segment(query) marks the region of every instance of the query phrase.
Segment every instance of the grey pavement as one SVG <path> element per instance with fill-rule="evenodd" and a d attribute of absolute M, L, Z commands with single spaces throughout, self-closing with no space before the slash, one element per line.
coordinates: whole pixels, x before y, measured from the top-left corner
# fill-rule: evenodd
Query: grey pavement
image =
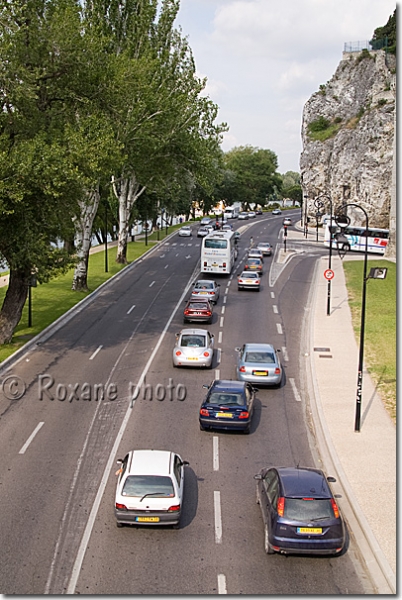
<path fill-rule="evenodd" d="M 306 367 L 310 387 L 308 391 L 314 426 L 324 470 L 338 479 L 333 491 L 342 493 L 339 505 L 352 531 L 360 554 L 378 594 L 396 594 L 397 539 L 396 498 L 397 450 L 395 425 L 385 408 L 366 369 L 363 370 L 361 422 L 360 432 L 354 432 L 358 365 L 358 346 L 353 329 L 343 268 L 341 260 L 334 251 L 331 265 L 335 275 L 331 282 L 331 311 L 327 316 L 327 297 L 328 285 L 323 273 L 328 267 L 328 256 L 320 258 L 317 262 L 311 289 L 310 319 L 306 334 Z M 298 252 L 292 248 L 292 241 L 301 242 L 305 235 L 297 228 L 288 229 L 287 247 L 292 249 L 284 254 L 283 247 L 274 256 L 279 264 L 285 264 Z M 364 260 L 361 254 L 351 253 L 350 259 Z M 310 243 L 316 240 L 314 232 L 309 234 Z M 322 246 L 322 232 L 318 243 Z"/>
<path fill-rule="evenodd" d="M 332 259 L 332 269 L 335 274 L 331 284 L 331 312 L 327 316 L 327 280 L 323 277 L 328 265 L 328 257 L 319 258 L 316 264 L 305 328 L 305 348 L 306 394 L 319 450 L 319 458 L 326 473 L 335 476 L 334 493 L 341 495 L 338 501 L 342 512 L 348 523 L 363 563 L 378 594 L 396 594 L 397 539 L 396 502 L 396 482 L 397 464 L 396 427 L 387 412 L 366 369 L 363 376 L 361 432 L 354 432 L 358 358 L 358 346 L 353 329 L 342 262 L 334 251 Z M 277 244 L 270 271 L 270 286 L 274 283 L 288 262 L 298 253 L 305 252 L 305 237 L 297 223 L 295 228 L 288 228 L 287 249 L 285 253 L 282 241 Z M 309 242 L 316 241 L 316 232 L 309 231 Z M 351 253 L 350 259 L 363 260 L 361 255 Z M 322 231 L 317 246 L 322 247 Z M 92 251 L 99 251 L 104 247 L 98 247 Z"/>

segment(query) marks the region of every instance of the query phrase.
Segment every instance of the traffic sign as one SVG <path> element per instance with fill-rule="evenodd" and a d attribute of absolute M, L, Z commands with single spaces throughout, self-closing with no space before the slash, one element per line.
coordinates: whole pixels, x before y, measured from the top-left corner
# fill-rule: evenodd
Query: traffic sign
<path fill-rule="evenodd" d="M 331 280 L 334 276 L 334 271 L 332 269 L 328 269 L 324 271 L 324 276 L 327 280 Z"/>

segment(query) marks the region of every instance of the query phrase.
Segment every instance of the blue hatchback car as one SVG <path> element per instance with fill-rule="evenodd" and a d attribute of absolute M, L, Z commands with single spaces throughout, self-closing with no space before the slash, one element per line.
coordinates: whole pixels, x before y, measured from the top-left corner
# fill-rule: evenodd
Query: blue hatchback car
<path fill-rule="evenodd" d="M 248 434 L 250 430 L 254 406 L 255 394 L 257 390 L 249 383 L 240 381 L 228 380 L 214 380 L 210 386 L 206 385 L 202 386 L 208 389 L 207 395 L 202 403 L 199 413 L 200 430 L 211 429 L 238 430 Z"/>
<path fill-rule="evenodd" d="M 339 509 L 328 483 L 337 481 L 332 477 L 326 477 L 321 470 L 312 468 L 290 467 L 273 467 L 263 469 L 254 477 L 257 481 L 257 502 L 261 508 L 264 525 L 264 544 L 266 553 L 270 554 L 276 552 L 286 554 L 317 554 L 321 555 L 334 554 L 340 554 L 345 548 L 345 525 Z"/>

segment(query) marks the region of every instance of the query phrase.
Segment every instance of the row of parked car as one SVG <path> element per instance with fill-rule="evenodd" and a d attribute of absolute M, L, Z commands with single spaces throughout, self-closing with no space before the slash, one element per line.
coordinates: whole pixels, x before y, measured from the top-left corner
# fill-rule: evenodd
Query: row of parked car
<path fill-rule="evenodd" d="M 260 470 L 254 477 L 256 481 L 256 499 L 261 509 L 264 531 L 264 546 L 266 553 L 335 555 L 342 554 L 346 547 L 346 527 L 329 483 L 336 481 L 318 469 L 303 467 L 269 466 Z M 169 525 L 179 529 L 182 512 L 186 466 L 190 464 L 173 451 L 145 449 L 132 451 L 118 461 L 115 513 L 117 525 Z M 270 343 L 246 343 L 237 348 L 236 380 L 215 380 L 209 385 L 204 385 L 206 392 L 198 413 L 200 430 L 232 430 L 250 433 L 256 398 L 260 387 L 281 385 L 283 373 L 278 351 Z M 173 367 L 213 367 L 215 336 L 204 328 L 185 328 L 176 334 L 172 355 Z M 194 283 L 190 299 L 186 303 L 183 315 L 184 322 L 192 321 L 211 322 L 214 304 L 220 299 L 220 285 L 214 280 L 200 279 Z M 242 272 L 238 277 L 238 289 L 251 289 L 262 276 L 264 257 L 273 253 L 269 243 L 265 242 L 250 250 Z"/>

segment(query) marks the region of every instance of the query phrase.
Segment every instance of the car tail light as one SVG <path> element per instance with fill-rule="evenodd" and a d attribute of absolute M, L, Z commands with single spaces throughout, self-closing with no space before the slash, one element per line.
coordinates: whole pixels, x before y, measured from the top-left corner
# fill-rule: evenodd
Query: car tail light
<path fill-rule="evenodd" d="M 115 505 L 116 509 L 123 510 L 127 510 L 127 507 L 123 504 L 115 502 L 117 503 Z"/>
<path fill-rule="evenodd" d="M 239 418 L 241 419 L 245 419 L 249 418 L 249 412 L 247 411 L 243 411 L 239 414 Z"/>
<path fill-rule="evenodd" d="M 186 315 L 190 314 L 190 312 L 187 308 L 184 312 L 185 316 Z"/>
<path fill-rule="evenodd" d="M 241 366 L 239 369 L 239 372 L 245 373 L 246 371 L 246 370 L 245 366 Z"/>
<path fill-rule="evenodd" d="M 281 373 L 280 367 L 279 369 L 278 366 L 275 370 L 275 374 L 278 375 Z"/>
<path fill-rule="evenodd" d="M 284 513 L 285 503 L 285 498 L 283 497 L 279 497 L 277 503 L 277 512 L 279 516 L 283 517 Z"/>
<path fill-rule="evenodd" d="M 210 353 L 206 351 L 206 352 L 203 353 L 204 357 L 209 357 Z"/>
<path fill-rule="evenodd" d="M 168 510 L 168 512 L 175 512 L 180 511 L 180 505 L 175 505 L 171 506 Z"/>
<path fill-rule="evenodd" d="M 207 261 L 204 261 L 204 267 L 208 266 L 207 265 Z"/>
<path fill-rule="evenodd" d="M 226 262 L 225 262 L 222 264 L 223 268 L 226 268 Z"/>
<path fill-rule="evenodd" d="M 260 280 L 256 280 L 256 284 L 259 284 L 260 282 Z"/>
<path fill-rule="evenodd" d="M 203 416 L 207 416 L 208 418 L 209 414 L 209 411 L 207 409 L 201 408 L 200 411 L 200 415 Z"/>
<path fill-rule="evenodd" d="M 193 290 L 192 294 L 195 295 L 196 295 L 200 292 Z"/>
<path fill-rule="evenodd" d="M 181 355 L 181 351 L 179 350 L 178 351 L 177 350 L 175 354 L 177 355 L 175 356 L 180 356 Z"/>
<path fill-rule="evenodd" d="M 331 499 L 331 503 L 335 518 L 339 518 L 339 510 L 336 501 L 333 499 Z"/>

